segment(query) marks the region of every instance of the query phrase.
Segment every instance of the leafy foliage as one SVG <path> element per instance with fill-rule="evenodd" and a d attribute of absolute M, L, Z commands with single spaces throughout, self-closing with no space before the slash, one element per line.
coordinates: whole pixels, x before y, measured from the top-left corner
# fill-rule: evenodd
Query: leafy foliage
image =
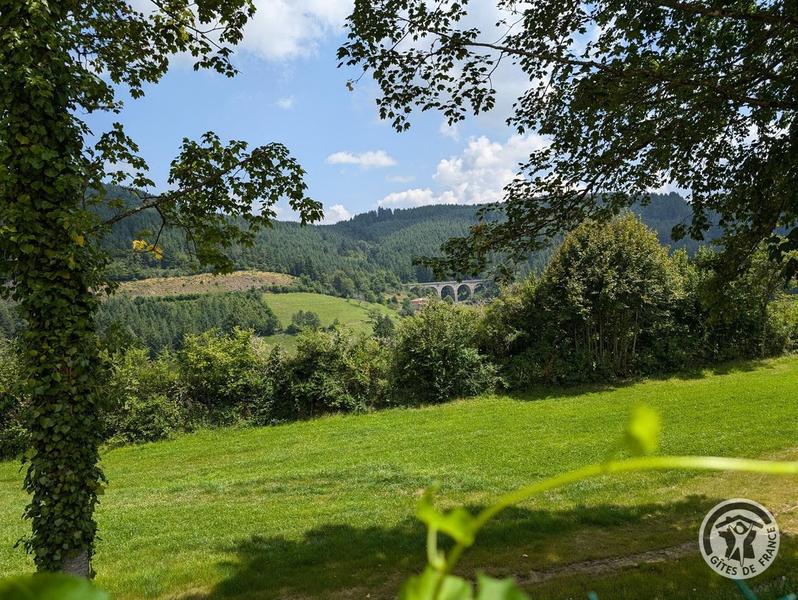
<path fill-rule="evenodd" d="M 602 227 L 587 222 L 567 236 L 544 271 L 536 290 L 537 320 L 542 325 L 541 340 L 549 349 L 543 352 L 559 359 L 569 357 L 567 368 L 552 362 L 541 366 L 559 373 L 564 368 L 573 374 L 582 373 L 590 379 L 590 372 L 627 374 L 636 369 L 641 361 L 656 362 L 660 337 L 672 317 L 669 312 L 681 292 L 681 283 L 665 248 L 659 244 L 655 234 L 634 217 L 629 214 Z"/>
<path fill-rule="evenodd" d="M 182 393 L 187 407 L 198 414 L 200 420 L 216 423 L 233 423 L 237 416 L 245 416 L 253 413 L 263 394 L 263 382 L 260 368 L 262 361 L 253 342 L 251 333 L 237 328 L 229 336 L 213 330 L 197 335 L 190 335 L 185 339 L 183 347 L 176 355 L 176 365 Z"/>
<path fill-rule="evenodd" d="M 457 397 L 476 394 L 491 389 L 496 383 L 494 370 L 486 357 L 477 350 L 475 341 L 477 321 L 472 310 L 437 301 L 431 303 L 415 315 L 400 322 L 396 332 L 391 364 L 392 388 L 404 397 L 410 396 L 418 404 L 441 402 Z"/>
<path fill-rule="evenodd" d="M 387 356 L 385 350 L 376 340 L 353 336 L 345 330 L 317 331 L 307 329 L 300 334 L 295 355 L 286 361 L 282 380 L 275 382 L 275 417 L 280 418 L 307 418 L 333 412 L 350 412 L 364 410 L 384 404 L 387 392 Z"/>
<path fill-rule="evenodd" d="M 110 596 L 84 579 L 57 574 L 38 574 L 31 576 L 25 576 L 10 578 L 0 581 L 0 598 L 19 600 L 110 600 Z"/>
<path fill-rule="evenodd" d="M 16 350 L 13 345 L 0 339 L 0 457 L 16 457 L 22 455 L 27 446 L 27 437 L 23 425 L 23 415 L 26 405 L 20 385 L 21 379 L 19 362 L 16 357 Z"/>
<path fill-rule="evenodd" d="M 753 255 L 751 266 L 732 280 L 718 273 L 719 254 L 703 248 L 692 262 L 682 251 L 670 255 L 657 241 L 655 234 L 630 214 L 605 224 L 586 222 L 567 236 L 539 278 L 530 278 L 508 290 L 487 307 L 479 332 L 479 346 L 501 364 L 510 387 L 523 387 L 535 382 L 573 382 L 605 380 L 637 374 L 660 373 L 710 362 L 779 354 L 793 343 L 790 306 L 795 302 L 784 295 L 785 274 L 782 268 L 769 261 L 763 249 Z"/>
<path fill-rule="evenodd" d="M 349 37 L 337 54 L 342 64 L 359 67 L 379 84 L 378 113 L 400 132 L 409 128 L 412 109 L 440 111 L 450 124 L 496 107 L 495 72 L 509 62 L 522 72 L 529 83 L 513 105 L 507 121 L 520 134 L 535 132 L 549 142 L 532 153 L 506 191 L 505 203 L 494 207 L 506 220 L 484 218 L 464 236 L 446 243 L 446 259 L 425 261 L 443 271 L 480 272 L 493 253 L 507 253 L 517 260 L 588 218 L 607 219 L 667 183 L 689 191 L 693 214 L 690 223 L 677 225 L 673 233 L 703 239 L 717 214 L 726 233 L 725 250 L 729 266 L 737 266 L 763 240 L 775 256 L 796 247 L 798 211 L 792 199 L 796 183 L 796 105 L 791 94 L 798 38 L 795 5 L 785 0 L 717 3 L 676 2 L 638 3 L 610 0 L 587 3 L 552 0 L 530 3 L 496 0 L 502 17 L 496 29 L 482 30 L 469 25 L 467 16 L 474 1 L 430 3 L 424 0 L 358 0 L 348 21 Z M 784 226 L 790 234 L 782 240 L 772 235 Z"/>
<path fill-rule="evenodd" d="M 123 0 L 58 2 L 43 0 L 20 3 L 5 0 L 0 6 L 0 277 L 2 293 L 16 301 L 25 327 L 21 337 L 25 394 L 30 406 L 26 420 L 32 446 L 24 488 L 33 496 L 25 514 L 32 522 L 32 536 L 25 542 L 39 569 L 55 571 L 65 568 L 88 576 L 96 528 L 93 512 L 103 480 L 97 450 L 100 440 L 98 388 L 104 373 L 93 320 L 102 295 L 109 287 L 105 269 L 108 257 L 99 244 L 113 224 L 145 211 L 157 212 L 161 222 L 157 232 L 139 239 L 148 254 L 159 255 L 160 233 L 167 223 L 182 230 L 199 261 L 221 270 L 233 264 L 223 249 L 252 243 L 256 231 L 271 223 L 276 199 L 286 197 L 305 223 L 321 218 L 321 205 L 305 196 L 304 172 L 283 146 L 270 144 L 250 149 L 244 141 L 224 142 L 210 131 L 198 141 L 185 139 L 169 173 L 170 191 L 160 194 L 146 191 L 154 187 L 136 145 L 118 122 L 88 145 L 89 130 L 80 115 L 122 110 L 117 92 L 127 90 L 134 99 L 143 96 L 145 85 L 156 83 L 167 71 L 172 54 L 185 53 L 194 56 L 195 68 L 208 68 L 229 76 L 236 72 L 229 57 L 255 7 L 251 0 L 213 0 L 196 4 L 183 0 L 165 0 L 145 15 Z M 106 183 L 129 184 L 138 191 L 135 206 L 127 206 L 106 196 Z M 105 203 L 112 215 L 104 220 L 93 208 Z"/>
<path fill-rule="evenodd" d="M 286 332 L 290 334 L 295 334 L 305 330 L 318 330 L 321 326 L 321 320 L 318 314 L 312 311 L 300 310 L 292 315 L 291 323 L 287 329 L 286 327 Z"/>

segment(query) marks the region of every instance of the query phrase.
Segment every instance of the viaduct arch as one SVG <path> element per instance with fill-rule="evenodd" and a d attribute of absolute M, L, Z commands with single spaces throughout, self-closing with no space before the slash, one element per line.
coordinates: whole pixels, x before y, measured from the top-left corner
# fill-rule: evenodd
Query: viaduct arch
<path fill-rule="evenodd" d="M 435 290 L 439 298 L 443 299 L 445 290 L 451 290 L 454 302 L 459 302 L 460 291 L 464 289 L 468 291 L 467 299 L 472 298 L 478 287 L 483 286 L 489 281 L 486 279 L 472 279 L 474 280 L 452 281 L 446 281 L 430 282 L 414 284 L 414 287 L 430 288 Z"/>

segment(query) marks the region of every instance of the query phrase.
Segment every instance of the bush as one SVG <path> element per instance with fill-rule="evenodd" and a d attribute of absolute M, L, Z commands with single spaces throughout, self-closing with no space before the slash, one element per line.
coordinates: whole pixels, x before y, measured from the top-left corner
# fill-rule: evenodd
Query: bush
<path fill-rule="evenodd" d="M 300 334 L 296 354 L 287 361 L 284 372 L 285 380 L 277 383 L 275 391 L 276 402 L 275 417 L 284 419 L 312 417 L 327 413 L 360 411 L 382 404 L 386 394 L 386 368 L 387 362 L 384 349 L 376 340 L 354 336 L 346 330 L 337 329 L 332 331 L 306 331 Z"/>
<path fill-rule="evenodd" d="M 630 213 L 606 224 L 584 223 L 566 236 L 544 271 L 535 296 L 541 310 L 539 324 L 545 324 L 539 345 L 544 377 L 553 380 L 575 382 L 624 376 L 649 370 L 656 364 L 663 327 L 669 324 L 674 301 L 682 293 L 682 282 L 666 248 L 659 243 L 656 233 Z"/>
<path fill-rule="evenodd" d="M 778 354 L 798 343 L 798 307 L 784 295 L 785 282 L 782 267 L 770 261 L 764 249 L 754 253 L 746 266 L 730 279 L 720 272 L 720 255 L 703 247 L 692 261 L 683 250 L 669 256 L 666 248 L 660 245 L 655 234 L 630 214 L 606 224 L 584 223 L 565 238 L 538 280 L 533 277 L 507 290 L 488 307 L 479 329 L 479 347 L 500 363 L 504 380 L 513 389 L 541 382 L 571 383 L 608 380 L 631 375 L 662 373 L 692 366 L 726 360 Z"/>
<path fill-rule="evenodd" d="M 385 341 L 392 339 L 395 333 L 395 325 L 393 319 L 388 315 L 375 310 L 369 311 L 369 321 L 372 326 L 373 335 L 378 339 Z"/>
<path fill-rule="evenodd" d="M 292 315 L 292 321 L 286 330 L 286 333 L 294 335 L 304 330 L 317 330 L 321 328 L 321 320 L 318 314 L 312 311 L 307 311 L 301 310 Z"/>
<path fill-rule="evenodd" d="M 13 344 L 0 339 L 0 459 L 9 459 L 18 457 L 24 452 L 27 446 L 27 439 L 23 423 L 24 398 L 19 384 L 20 380 L 20 372 L 18 362 Z"/>
<path fill-rule="evenodd" d="M 787 313 L 782 314 L 788 321 L 779 323 L 778 308 L 774 307 L 784 297 L 785 279 L 782 266 L 770 260 L 766 250 L 763 246 L 753 253 L 747 263 L 731 278 L 721 271 L 721 255 L 704 247 L 699 251 L 694 262 L 697 273 L 696 296 L 701 316 L 698 330 L 702 336 L 701 342 L 703 358 L 710 361 L 719 361 L 743 358 L 762 357 L 782 353 L 789 344 L 784 327 L 789 328 L 789 317 Z"/>
<path fill-rule="evenodd" d="M 106 389 L 107 402 L 103 416 L 104 436 L 115 443 L 147 442 L 163 438 L 178 430 L 187 430 L 191 428 L 179 400 L 179 390 L 176 367 L 172 355 L 163 353 L 151 361 L 148 351 L 143 349 L 132 349 L 111 356 L 111 376 Z"/>
<path fill-rule="evenodd" d="M 397 328 L 391 362 L 391 384 L 394 403 L 402 405 L 410 405 L 442 402 L 456 397 L 474 395 L 493 389 L 497 382 L 495 367 L 478 351 L 476 343 L 478 314 L 472 309 L 449 305 L 440 301 L 433 301 L 415 315 L 402 321 Z"/>
<path fill-rule="evenodd" d="M 776 354 L 782 352 L 798 352 L 798 300 L 795 296 L 789 295 L 781 298 L 771 303 L 768 309 L 768 345 L 765 351 L 770 354 Z"/>
<path fill-rule="evenodd" d="M 174 431 L 185 429 L 186 424 L 183 419 L 183 415 L 175 402 L 164 395 L 153 395 L 143 397 L 131 396 L 115 412 L 112 417 L 113 433 L 110 437 L 111 443 L 153 442 L 167 437 Z"/>
<path fill-rule="evenodd" d="M 184 348 L 175 354 L 181 400 L 189 411 L 192 420 L 214 424 L 227 424 L 248 419 L 261 410 L 262 396 L 269 391 L 263 377 L 265 358 L 259 350 L 251 332 L 239 329 L 235 329 L 228 336 L 215 329 L 202 334 L 188 336 L 184 341 Z"/>

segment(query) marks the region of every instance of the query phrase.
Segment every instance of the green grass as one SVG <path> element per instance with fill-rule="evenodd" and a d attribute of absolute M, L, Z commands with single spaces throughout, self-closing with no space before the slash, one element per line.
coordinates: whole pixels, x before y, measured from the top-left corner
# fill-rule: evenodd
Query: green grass
<path fill-rule="evenodd" d="M 298 292 L 281 294 L 267 293 L 263 295 L 265 301 L 275 314 L 280 322 L 280 326 L 284 328 L 290 325 L 292 316 L 300 310 L 312 311 L 318 314 L 323 327 L 331 325 L 336 320 L 342 325 L 347 327 L 358 333 L 368 333 L 372 330 L 369 321 L 369 312 L 373 310 L 396 317 L 397 313 L 383 305 L 313 293 Z M 277 334 L 263 338 L 269 343 L 279 344 L 289 349 L 295 348 L 296 336 Z"/>
<path fill-rule="evenodd" d="M 662 453 L 798 457 L 798 360 L 790 358 L 726 369 L 724 374 L 704 373 L 632 384 L 614 389 L 545 390 L 518 397 L 485 397 L 421 409 L 400 409 L 358 416 L 339 416 L 269 428 L 207 431 L 160 443 L 116 449 L 103 455 L 103 465 L 110 482 L 98 513 L 101 538 L 96 555 L 97 582 L 119 598 L 164 597 L 197 598 L 390 598 L 404 578 L 424 563 L 424 532 L 412 516 L 421 491 L 436 480 L 442 482 L 440 504 L 483 505 L 500 493 L 534 480 L 603 459 L 620 435 L 631 406 L 643 401 L 661 411 L 665 423 Z M 704 512 L 718 500 L 748 494 L 772 507 L 786 532 L 777 564 L 757 584 L 771 587 L 798 586 L 798 524 L 795 515 L 798 481 L 746 476 L 701 476 L 691 473 L 649 473 L 588 481 L 554 492 L 508 512 L 487 528 L 461 565 L 466 575 L 480 568 L 497 575 L 521 576 L 578 562 L 663 548 L 693 540 Z M 585 598 L 587 590 L 597 589 L 604 598 L 735 598 L 729 582 L 711 573 L 696 554 L 674 561 L 606 574 L 576 574 L 541 584 L 525 583 L 535 598 Z M 0 575 L 30 570 L 30 562 L 12 545 L 26 530 L 19 516 L 25 502 L 18 465 L 0 464 Z"/>

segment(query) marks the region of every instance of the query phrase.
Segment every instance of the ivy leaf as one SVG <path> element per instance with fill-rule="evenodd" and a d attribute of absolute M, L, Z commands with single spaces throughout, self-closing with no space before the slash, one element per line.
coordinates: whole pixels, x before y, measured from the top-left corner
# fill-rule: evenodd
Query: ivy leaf
<path fill-rule="evenodd" d="M 529 597 L 521 590 L 517 586 L 514 580 L 509 578 L 499 580 L 480 574 L 478 577 L 478 590 L 475 600 L 529 600 Z"/>
<path fill-rule="evenodd" d="M 411 577 L 402 587 L 399 594 L 399 600 L 474 600 L 473 592 L 470 584 L 462 578 L 451 576 L 445 576 L 443 583 L 437 596 L 435 594 L 436 586 L 442 574 L 428 566 L 421 575 Z"/>
<path fill-rule="evenodd" d="M 33 575 L 11 578 L 0 581 L 0 599 L 7 600 L 110 600 L 110 596 L 105 592 L 93 586 L 88 580 L 60 574 L 41 573 Z"/>
<path fill-rule="evenodd" d="M 651 408 L 641 404 L 634 409 L 626 430 L 626 442 L 628 447 L 634 455 L 646 455 L 654 453 L 659 446 L 659 440 L 661 432 L 661 420 L 659 414 Z"/>
<path fill-rule="evenodd" d="M 432 500 L 435 489 L 431 488 L 427 490 L 421 500 L 417 509 L 417 517 L 429 527 L 436 529 L 446 534 L 459 543 L 468 546 L 473 544 L 475 537 L 475 519 L 468 511 L 460 507 L 446 513 L 440 511 L 434 507 Z"/>

